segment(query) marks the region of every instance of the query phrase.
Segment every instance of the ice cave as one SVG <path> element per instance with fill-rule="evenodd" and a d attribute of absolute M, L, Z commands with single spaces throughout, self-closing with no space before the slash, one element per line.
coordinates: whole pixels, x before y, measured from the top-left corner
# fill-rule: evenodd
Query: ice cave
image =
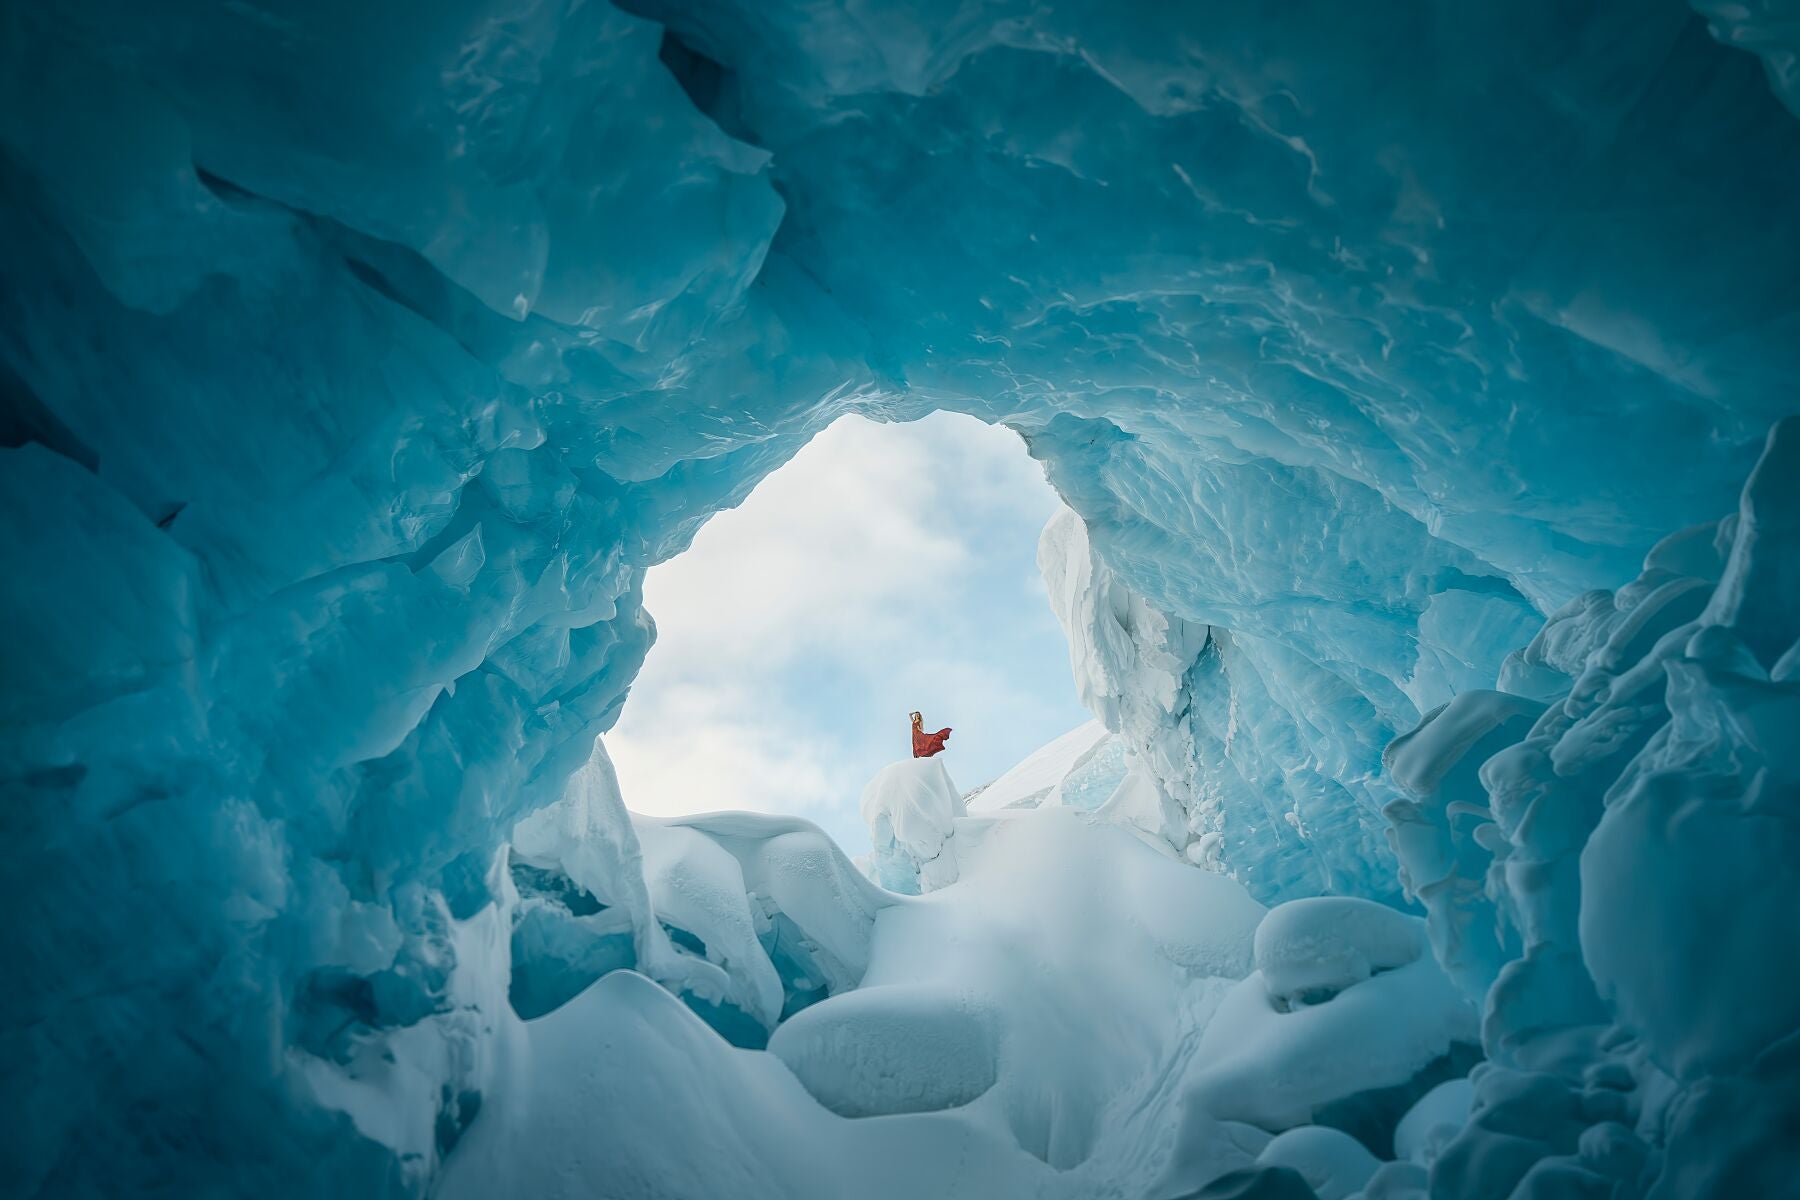
<path fill-rule="evenodd" d="M 420 1200 L 1777 1200 L 1800 1186 L 1800 4 L 1786 0 L 8 0 L 0 4 L 0 962 L 0 1194 L 10 1198 L 416 1198 Z M 606 747 L 656 635 L 643 581 L 840 418 L 909 422 L 955 412 L 1014 432 L 1061 499 L 1035 550 L 1067 680 L 1094 721 L 990 780 L 957 776 L 957 755 L 894 759 L 854 795 L 873 847 L 859 864 L 815 823 L 784 812 L 637 815 Z M 738 591 L 804 584 L 746 570 Z"/>

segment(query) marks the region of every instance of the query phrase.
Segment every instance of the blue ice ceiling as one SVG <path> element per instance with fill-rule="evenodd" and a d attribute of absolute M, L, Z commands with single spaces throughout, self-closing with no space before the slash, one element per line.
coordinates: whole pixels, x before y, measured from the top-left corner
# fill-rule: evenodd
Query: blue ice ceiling
<path fill-rule="evenodd" d="M 0 7 L 0 772 L 4 777 L 7 1080 L 23 1107 L 0 1131 L 0 1176 L 23 1195 L 420 1195 L 477 1115 L 494 1048 L 472 924 L 509 886 L 491 868 L 519 819 L 557 800 L 616 716 L 652 637 L 640 578 L 842 413 L 900 420 L 947 408 L 1017 428 L 1076 513 L 1110 582 L 1197 639 L 1167 724 L 1190 795 L 1176 840 L 1210 848 L 1263 903 L 1328 892 L 1404 904 L 1440 869 L 1434 947 L 1479 995 L 1532 937 L 1559 963 L 1541 1026 L 1651 1029 L 1642 1057 L 1692 1093 L 1689 1146 L 1735 1145 L 1753 1165 L 1783 1133 L 1718 1111 L 1773 1111 L 1794 1070 L 1740 1048 L 1711 1057 L 1624 946 L 1584 961 L 1568 877 L 1594 814 L 1564 830 L 1517 893 L 1549 898 L 1488 947 L 1454 932 L 1499 927 L 1485 883 L 1493 847 L 1443 820 L 1441 847 L 1392 838 L 1392 804 L 1479 803 L 1474 759 L 1449 778 L 1385 747 L 1441 705 L 1507 675 L 1523 708 L 1451 704 L 1461 744 L 1500 752 L 1568 689 L 1638 596 L 1680 578 L 1754 598 L 1745 649 L 1699 642 L 1669 678 L 1690 723 L 1628 736 L 1697 746 L 1749 707 L 1792 729 L 1792 448 L 1765 462 L 1759 513 L 1643 563 L 1658 538 L 1729 514 L 1800 374 L 1800 122 L 1791 7 L 1628 2 L 1171 4 L 416 2 L 64 3 Z M 1614 647 L 1622 672 L 1699 613 L 1663 601 Z M 1754 1031 L 1792 1049 L 1791 987 L 1768 974 Z M 1659 872 L 1618 866 L 1615 896 L 1691 870 L 1668 837 Z M 1531 640 L 1572 599 L 1637 581 L 1625 601 L 1582 599 L 1589 621 Z M 1721 1193 L 1698 1151 L 1657 1198 Z M 1519 1155 L 1569 1154 L 1593 1121 L 1573 1117 Z M 1707 700 L 1728 668 L 1752 675 L 1757 703 Z M 1792 838 L 1792 776 L 1759 787 Z M 1624 768 L 1611 759 L 1584 779 L 1592 805 Z M 1514 1088 L 1515 1108 L 1551 1105 L 1535 1076 Z M 1493 789 L 1548 777 L 1517 761 Z M 1490 1056 L 1530 1030 L 1490 1026 Z M 1749 849 L 1708 834 L 1715 864 Z M 1568 1071 L 1605 1057 L 1586 1034 Z"/>

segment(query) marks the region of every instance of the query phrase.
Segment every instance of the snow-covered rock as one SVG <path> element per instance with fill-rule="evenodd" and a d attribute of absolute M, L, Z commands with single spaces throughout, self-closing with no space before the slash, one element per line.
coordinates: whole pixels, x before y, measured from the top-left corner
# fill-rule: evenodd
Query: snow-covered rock
<path fill-rule="evenodd" d="M 1111 823 L 1064 807 L 959 819 L 960 878 L 921 897 L 890 896 L 874 911 L 861 982 L 795 1012 L 776 1027 L 766 1055 L 734 1050 L 692 1016 L 616 971 L 550 1015 L 522 1024 L 509 1016 L 501 1036 L 527 1064 L 489 1097 L 491 1112 L 453 1157 L 444 1196 L 474 1196 L 497 1187 L 543 1199 L 589 1194 L 770 1197 L 860 1195 L 887 1200 L 929 1195 L 1074 1197 L 1159 1194 L 1259 1163 L 1292 1166 L 1324 1193 L 1347 1195 L 1373 1168 L 1372 1152 L 1344 1129 L 1306 1125 L 1317 1114 L 1343 1122 L 1364 1092 L 1402 1087 L 1475 1027 L 1471 1009 L 1428 957 L 1389 969 L 1293 1011 L 1273 1006 L 1257 966 L 1261 926 L 1276 922 L 1273 945 L 1294 946 L 1301 930 L 1354 943 L 1381 963 L 1389 960 L 1379 919 L 1350 920 L 1327 899 L 1265 911 L 1235 882 L 1178 862 Z M 573 1136 L 567 1107 L 632 1114 Z M 790 859 L 739 896 L 781 892 L 799 871 Z M 1421 949 L 1418 920 L 1388 913 Z M 692 1144 L 728 1149 L 696 1156 Z M 700 819 L 720 837 L 717 817 Z"/>
<path fill-rule="evenodd" d="M 965 802 L 949 776 L 941 757 L 900 760 L 882 769 L 864 788 L 860 802 L 861 815 L 871 831 L 873 876 L 883 887 L 905 894 L 917 894 L 953 883 L 959 874 L 956 822 L 966 814 Z"/>
<path fill-rule="evenodd" d="M 518 897 L 512 908 L 511 1007 L 521 1018 L 536 1019 L 556 1010 L 610 971 L 631 968 L 661 983 L 734 1044 L 761 1047 L 780 1021 L 822 998 L 856 987 L 867 967 L 875 914 L 895 899 L 870 883 L 817 827 L 803 820 L 749 813 L 718 813 L 668 820 L 626 813 L 605 748 L 597 746 L 593 759 L 573 779 L 563 800 L 520 823 L 510 853 L 511 881 Z"/>
<path fill-rule="evenodd" d="M 1367 1092 L 1414 1088 L 1416 1095 L 1478 1058 L 1471 1050 L 1478 1037 L 1477 1013 L 1430 957 L 1424 955 L 1407 964 L 1375 974 L 1327 996 L 1321 991 L 1293 1004 L 1255 972 L 1227 992 L 1202 1037 L 1182 1101 L 1181 1153 L 1170 1167 L 1170 1179 L 1192 1187 L 1205 1179 L 1190 1153 L 1204 1163 L 1206 1132 L 1213 1120 L 1239 1121 L 1275 1131 L 1310 1123 L 1345 1123 L 1384 1154 L 1391 1145 L 1392 1128 L 1403 1112 L 1365 1114 L 1355 1100 Z"/>

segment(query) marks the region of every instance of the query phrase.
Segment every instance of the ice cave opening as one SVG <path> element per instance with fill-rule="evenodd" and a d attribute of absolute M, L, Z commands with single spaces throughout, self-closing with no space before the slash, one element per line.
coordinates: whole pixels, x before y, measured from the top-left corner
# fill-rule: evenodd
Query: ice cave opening
<path fill-rule="evenodd" d="M 1793 3 L 1701 0 L 1206 4 L 925 0 L 167 0 L 0 4 L 0 1068 L 0 1192 L 27 1197 L 763 1198 L 1116 1197 L 1120 1200 L 1722 1200 L 1790 1194 L 1800 1169 L 1800 983 L 1785 953 L 1800 904 L 1800 112 Z M 1065 675 L 1101 732 L 1049 742 L 970 796 L 931 758 L 879 766 L 856 797 L 866 862 L 792 812 L 631 816 L 607 747 L 652 643 L 644 579 L 841 422 L 978 421 L 1017 434 L 1061 501 L 1035 552 Z M 807 584 L 775 570 L 733 581 L 746 606 Z"/>
<path fill-rule="evenodd" d="M 854 858 L 871 849 L 857 798 L 876 770 L 911 752 L 907 716 L 914 709 L 955 730 L 946 762 L 955 781 L 971 790 L 993 781 L 1043 745 L 1082 726 L 1090 742 L 1102 731 L 1076 694 L 1064 640 L 1037 564 L 1038 534 L 1062 504 L 1016 433 L 960 414 L 941 412 L 904 424 L 843 416 L 757 485 L 741 505 L 711 518 L 685 552 L 645 573 L 644 608 L 656 623 L 656 639 L 605 744 L 630 810 L 643 815 L 679 816 L 727 808 L 805 816 Z"/>

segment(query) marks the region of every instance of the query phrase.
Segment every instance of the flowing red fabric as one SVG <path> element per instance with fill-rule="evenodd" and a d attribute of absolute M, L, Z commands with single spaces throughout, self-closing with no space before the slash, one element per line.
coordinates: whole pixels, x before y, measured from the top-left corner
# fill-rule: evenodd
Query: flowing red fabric
<path fill-rule="evenodd" d="M 950 727 L 946 727 L 934 733 L 926 733 L 919 726 L 915 726 L 912 731 L 913 754 L 915 758 L 926 758 L 936 755 L 945 749 L 945 744 L 952 731 Z"/>

